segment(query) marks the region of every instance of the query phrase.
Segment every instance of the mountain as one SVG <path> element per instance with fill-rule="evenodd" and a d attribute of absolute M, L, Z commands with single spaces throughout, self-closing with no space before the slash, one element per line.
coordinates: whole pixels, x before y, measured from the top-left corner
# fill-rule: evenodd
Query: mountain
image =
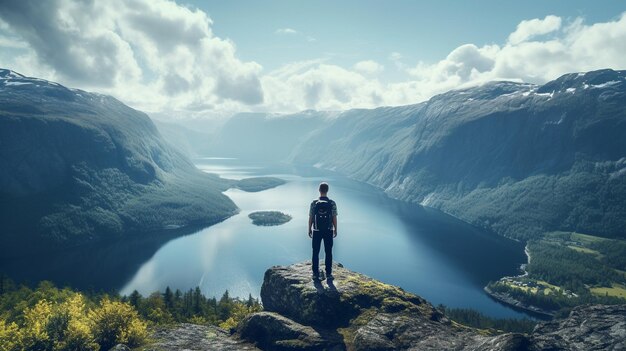
<path fill-rule="evenodd" d="M 626 344 L 626 337 L 623 332 L 626 321 L 626 305 L 605 306 L 601 305 L 576 307 L 566 319 L 540 323 L 530 334 L 510 333 L 495 335 L 493 330 L 478 330 L 453 322 L 427 301 L 418 296 L 344 268 L 338 263 L 334 270 L 335 280 L 313 283 L 310 278 L 311 263 L 300 263 L 289 266 L 275 266 L 266 271 L 261 293 L 264 311 L 250 315 L 238 325 L 236 336 L 255 345 L 261 349 L 274 351 L 293 350 L 465 350 L 521 351 L 530 350 L 619 350 Z"/>
<path fill-rule="evenodd" d="M 296 114 L 286 115 L 255 113 L 242 113 L 232 116 L 217 133 L 211 150 L 212 156 L 232 157 L 244 159 L 251 159 L 257 161 L 269 161 L 286 160 L 294 148 L 305 140 L 310 140 L 313 134 L 331 121 L 339 113 L 331 112 L 320 112 L 308 110 Z"/>
<path fill-rule="evenodd" d="M 136 234 L 149 235 L 157 231 L 194 225 L 215 223 L 235 213 L 238 208 L 222 192 L 230 186 L 229 181 L 199 171 L 185 156 L 165 142 L 148 116 L 125 105 L 111 97 L 70 88 L 40 79 L 27 77 L 3 68 L 0 72 L 0 222 L 2 226 L 0 237 L 0 256 L 6 257 L 36 250 L 60 248 L 105 240 L 126 240 Z"/>
<path fill-rule="evenodd" d="M 199 131 L 188 127 L 182 124 L 173 122 L 167 122 L 154 119 L 152 120 L 164 140 L 181 151 L 186 155 L 193 158 L 205 156 L 210 154 L 213 141 L 215 137 L 211 132 Z"/>
<path fill-rule="evenodd" d="M 299 116 L 246 118 L 250 128 L 239 127 L 245 120 L 235 117 L 223 127 L 230 141 L 245 139 L 246 144 L 258 145 L 251 157 L 265 151 L 283 161 L 333 170 L 379 187 L 392 197 L 436 208 L 478 226 L 511 238 L 526 240 L 554 230 L 575 231 L 599 236 L 626 238 L 626 137 L 626 71 L 601 70 L 592 72 L 568 74 L 541 86 L 509 82 L 492 82 L 482 86 L 448 92 L 416 105 L 370 109 L 356 109 L 334 114 L 329 118 L 323 113 L 307 112 L 308 126 L 294 127 L 286 140 L 276 140 L 266 149 L 263 142 L 287 120 L 292 128 Z"/>

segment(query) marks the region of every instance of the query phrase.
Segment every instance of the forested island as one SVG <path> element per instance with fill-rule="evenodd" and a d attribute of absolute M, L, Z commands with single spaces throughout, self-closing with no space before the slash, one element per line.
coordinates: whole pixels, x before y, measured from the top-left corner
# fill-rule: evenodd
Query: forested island
<path fill-rule="evenodd" d="M 249 214 L 248 216 L 252 221 L 253 224 L 259 226 L 274 226 L 283 224 L 288 222 L 293 218 L 289 215 L 278 211 L 258 211 Z"/>
<path fill-rule="evenodd" d="M 257 192 L 273 188 L 286 183 L 286 181 L 282 179 L 273 177 L 256 177 L 252 178 L 248 178 L 237 181 L 233 186 L 247 192 Z"/>

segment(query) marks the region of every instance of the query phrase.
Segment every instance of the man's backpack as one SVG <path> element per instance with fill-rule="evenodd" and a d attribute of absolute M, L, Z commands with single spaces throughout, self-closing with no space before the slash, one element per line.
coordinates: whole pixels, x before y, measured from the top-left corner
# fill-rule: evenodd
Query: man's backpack
<path fill-rule="evenodd" d="M 319 231 L 327 232 L 332 230 L 332 223 L 333 207 L 330 201 L 322 200 L 316 200 L 314 206 L 314 212 L 313 210 L 314 218 L 314 230 Z"/>

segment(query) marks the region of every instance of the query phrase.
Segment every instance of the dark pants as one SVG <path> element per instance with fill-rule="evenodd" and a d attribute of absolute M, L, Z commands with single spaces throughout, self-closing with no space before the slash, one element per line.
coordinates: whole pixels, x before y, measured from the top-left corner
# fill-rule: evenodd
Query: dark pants
<path fill-rule="evenodd" d="M 332 272 L 332 255 L 333 239 L 333 235 L 332 231 L 323 232 L 321 231 L 313 231 L 312 246 L 313 250 L 312 259 L 312 268 L 313 274 L 317 275 L 319 271 L 319 253 L 321 245 L 322 240 L 324 241 L 325 257 L 325 270 L 327 275 L 330 275 Z"/>

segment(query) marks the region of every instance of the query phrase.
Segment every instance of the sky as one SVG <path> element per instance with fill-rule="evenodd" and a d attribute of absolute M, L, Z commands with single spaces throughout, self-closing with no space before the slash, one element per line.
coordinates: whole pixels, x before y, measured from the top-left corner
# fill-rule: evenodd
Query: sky
<path fill-rule="evenodd" d="M 58 82 L 67 86 L 113 95 L 125 103 L 161 119 L 218 118 L 245 111 L 287 113 L 308 109 L 337 110 L 418 103 L 445 91 L 478 85 L 497 79 L 541 84 L 567 73 L 607 68 L 626 69 L 626 2 L 612 0 L 580 1 L 574 0 L 530 1 L 426 1 L 408 0 L 386 1 L 359 0 L 327 1 L 272 0 L 186 1 L 148 0 L 45 0 L 0 0 L 0 67 Z"/>

